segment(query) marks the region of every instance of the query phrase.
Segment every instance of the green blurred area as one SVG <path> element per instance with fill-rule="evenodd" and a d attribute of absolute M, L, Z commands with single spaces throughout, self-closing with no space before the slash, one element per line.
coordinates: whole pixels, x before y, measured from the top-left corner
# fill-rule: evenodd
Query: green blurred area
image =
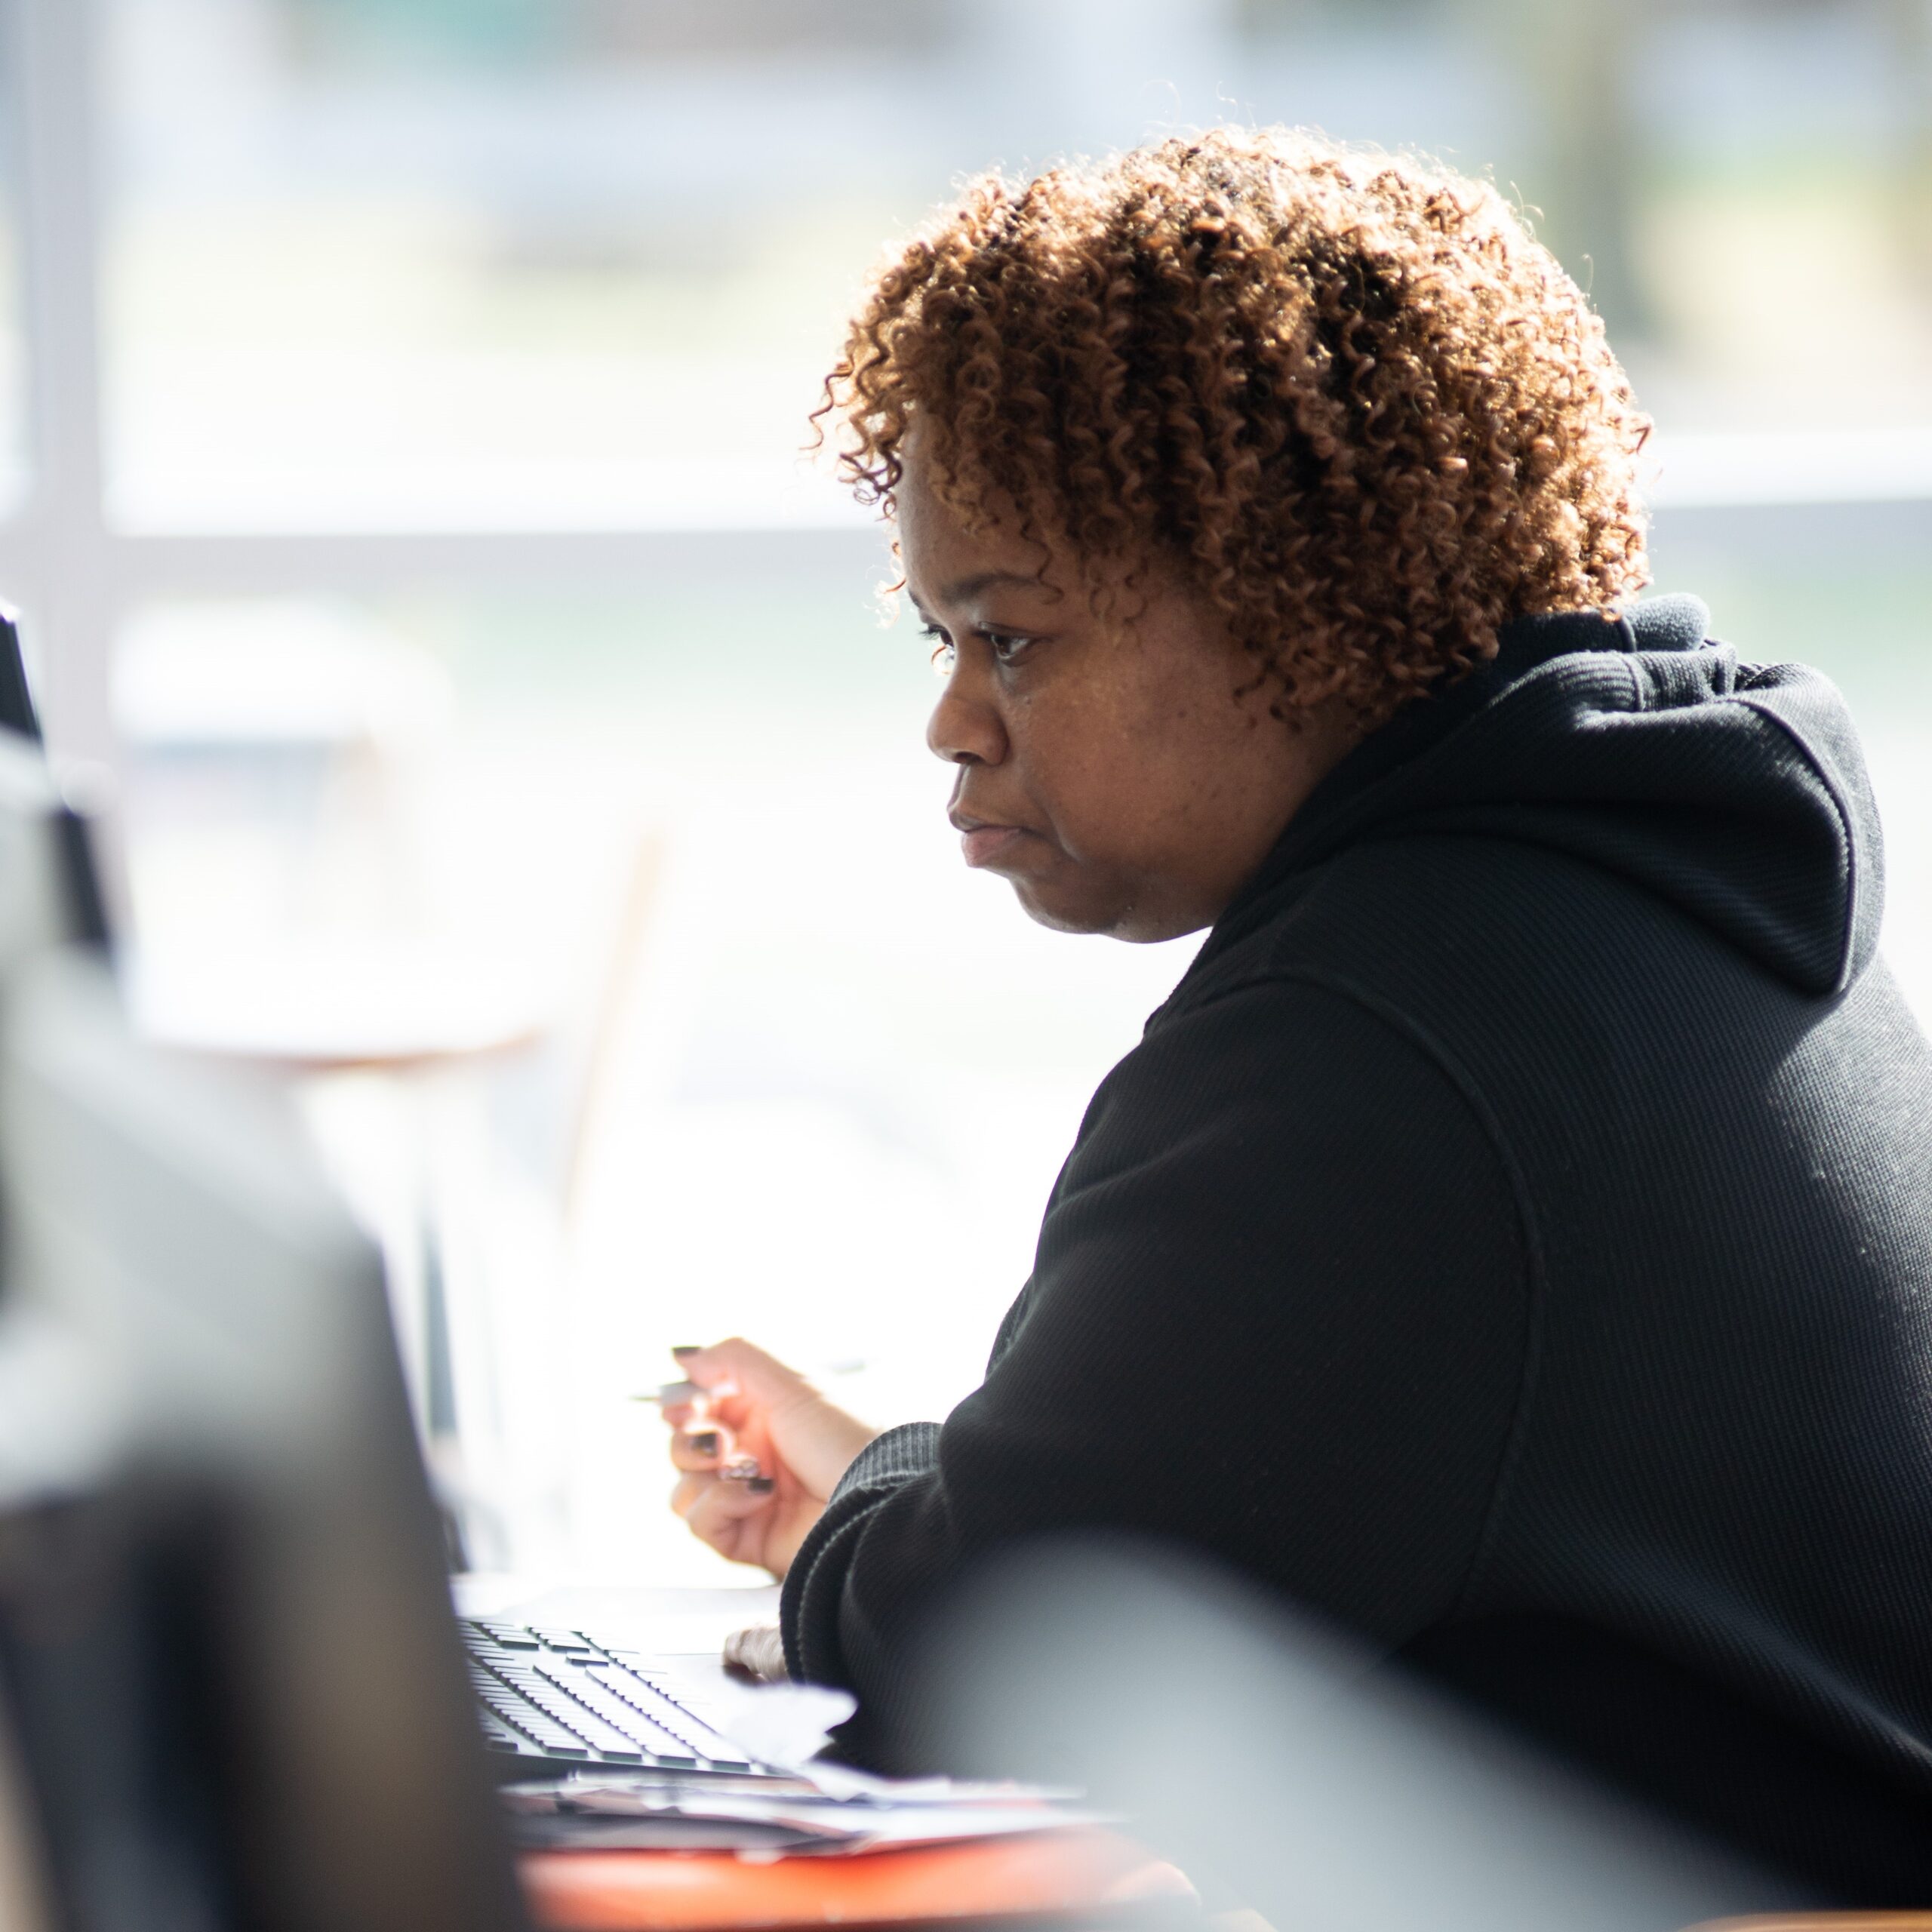
<path fill-rule="evenodd" d="M 1777 560 L 1761 552 L 1690 544 L 1673 553 L 1669 577 L 1658 589 L 1694 592 L 1711 607 L 1712 632 L 1751 663 L 1802 662 L 1823 671 L 1843 690 L 1863 730 L 1932 728 L 1932 610 L 1924 564 L 1910 554 L 1880 554 L 1869 560 Z"/>
<path fill-rule="evenodd" d="M 648 594 L 545 585 L 486 597 L 449 593 L 394 595 L 369 607 L 384 629 L 432 654 L 448 669 L 463 706 L 478 715 L 535 714 L 644 738 L 694 715 L 808 721 L 842 718 L 855 737 L 885 744 L 915 734 L 937 691 L 915 627 L 890 616 L 861 576 L 814 574 L 792 582 L 758 572 L 664 584 Z M 1862 723 L 1932 728 L 1932 606 L 1924 563 L 1907 547 L 1875 543 L 1869 555 L 1822 552 L 1687 531 L 1666 521 L 1655 547 L 1655 594 L 1688 591 L 1709 605 L 1713 634 L 1750 663 L 1804 662 L 1826 672 L 1844 690 Z"/>
<path fill-rule="evenodd" d="M 888 625 L 872 599 L 856 586 L 817 581 L 795 585 L 758 578 L 668 586 L 646 595 L 546 586 L 485 598 L 448 595 L 396 598 L 380 606 L 384 625 L 433 652 L 451 669 L 463 700 L 482 711 L 528 706 L 537 693 L 544 710 L 626 717 L 626 726 L 698 710 L 735 707 L 748 716 L 831 713 L 872 721 L 883 712 L 917 712 L 937 692 L 923 642 L 909 624 Z"/>
<path fill-rule="evenodd" d="M 392 61 L 400 57 L 501 69 L 537 59 L 630 58 L 723 48 L 755 51 L 817 44 L 911 45 L 934 38 L 946 11 L 939 0 L 277 0 L 291 45 L 311 59 Z"/>
<path fill-rule="evenodd" d="M 192 352 L 400 353 L 417 342 L 532 361 L 579 352 L 783 362 L 803 376 L 835 343 L 838 318 L 885 239 L 920 217 L 962 167 L 1025 165 L 1195 122 L 1205 105 L 1233 118 L 1312 118 L 1340 137 L 1440 145 L 1454 165 L 1493 177 L 1589 293 L 1659 421 L 1667 430 L 1932 423 L 1932 7 L 1915 0 L 1134 0 L 1111 47 L 1112 8 L 1075 0 L 247 0 L 279 53 L 273 112 L 351 128 L 370 106 L 355 91 L 423 85 L 423 121 L 393 171 L 346 166 L 358 143 L 295 135 L 285 180 L 269 172 L 229 195 L 150 193 L 132 176 L 109 262 L 110 337 L 155 414 L 154 447 L 180 438 L 165 398 L 189 392 L 215 421 L 223 397 Z M 542 88 L 636 90 L 636 120 L 610 119 L 611 167 L 600 182 L 572 94 L 542 107 Z M 151 132 L 177 116 L 184 152 L 233 102 L 184 90 L 138 107 Z M 284 448 L 327 447 L 327 423 L 275 422 L 287 367 L 263 369 L 256 411 Z M 561 391 L 530 402 L 531 454 L 576 456 L 598 441 L 542 427 L 569 403 Z M 552 112 L 558 138 L 493 151 L 478 128 Z M 685 75 L 716 109 L 674 134 L 658 127 Z M 414 376 L 397 379 L 396 410 L 418 407 Z M 649 438 L 643 428 L 611 434 L 627 454 Z M 449 423 L 463 412 L 435 398 L 419 405 Z"/>
<path fill-rule="evenodd" d="M 136 522 L 219 528 L 274 500 L 278 517 L 400 526 L 485 472 L 504 485 L 491 516 L 555 524 L 555 481 L 576 469 L 608 479 L 595 516 L 676 521 L 701 487 L 722 524 L 743 504 L 754 524 L 793 479 L 810 411 L 869 269 L 966 165 L 1018 165 L 1108 129 L 1138 139 L 1205 100 L 1232 117 L 1293 117 L 1339 101 L 1336 135 L 1422 141 L 1456 122 L 1451 159 L 1497 182 L 1589 290 L 1660 433 L 1932 431 L 1932 6 L 1925 0 L 210 0 L 202 39 L 177 45 L 180 0 L 114 0 L 123 23 L 149 23 L 116 69 L 127 147 L 104 252 L 109 464 Z M 759 580 L 659 588 L 651 607 L 585 594 L 414 605 L 395 621 L 447 654 L 480 692 L 542 683 L 544 703 L 641 706 L 730 672 L 779 702 L 850 703 L 897 672 L 860 590 L 837 604 Z M 1882 532 L 1864 544 L 1712 541 L 1665 518 L 1657 587 L 1698 590 L 1748 657 L 1809 659 L 1893 708 L 1932 712 L 1921 551 Z"/>

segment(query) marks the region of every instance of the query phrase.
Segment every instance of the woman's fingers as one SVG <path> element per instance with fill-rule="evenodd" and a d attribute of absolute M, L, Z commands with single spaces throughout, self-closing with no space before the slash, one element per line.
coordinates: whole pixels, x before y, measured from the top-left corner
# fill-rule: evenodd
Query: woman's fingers
<path fill-rule="evenodd" d="M 715 1400 L 742 1397 L 750 1406 L 769 1413 L 817 1398 L 817 1392 L 804 1377 L 760 1348 L 739 1337 L 704 1347 L 675 1349 L 672 1352 L 684 1374 Z"/>
<path fill-rule="evenodd" d="M 716 1420 L 700 1417 L 674 1432 L 670 1444 L 671 1459 L 675 1467 L 685 1471 L 714 1471 L 735 1455 L 737 1445 L 731 1432 Z"/>
<path fill-rule="evenodd" d="M 769 1478 L 735 1480 L 703 1472 L 688 1472 L 681 1477 L 672 1494 L 672 1507 L 700 1539 L 728 1557 L 740 1560 L 758 1560 L 755 1550 L 748 1551 L 745 1546 L 756 1540 L 758 1525 L 752 1520 L 769 1512 L 774 1506 L 774 1485 Z"/>
<path fill-rule="evenodd" d="M 723 1661 L 728 1670 L 756 1682 L 777 1682 L 787 1681 L 789 1676 L 779 1626 L 757 1626 L 736 1632 L 727 1638 L 723 1648 Z"/>
<path fill-rule="evenodd" d="M 715 1469 L 696 1469 L 685 1471 L 672 1492 L 671 1507 L 697 1529 L 699 1506 L 713 1498 L 704 1520 L 742 1520 L 771 1506 L 777 1485 L 772 1478 L 756 1472 L 756 1466 L 746 1459 L 740 1459 L 722 1472 Z"/>
<path fill-rule="evenodd" d="M 706 1347 L 672 1350 L 683 1374 L 705 1392 L 706 1412 L 736 1428 L 744 1444 L 770 1465 L 783 1466 L 809 1496 L 825 1500 L 854 1458 L 878 1432 L 826 1400 L 807 1379 L 750 1342 L 736 1337 Z"/>

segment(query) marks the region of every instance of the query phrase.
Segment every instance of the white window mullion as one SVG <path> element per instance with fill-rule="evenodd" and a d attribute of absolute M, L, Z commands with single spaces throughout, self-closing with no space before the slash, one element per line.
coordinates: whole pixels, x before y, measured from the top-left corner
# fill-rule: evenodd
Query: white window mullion
<path fill-rule="evenodd" d="M 102 120 L 100 0 L 11 0 L 20 141 L 22 238 L 31 477 L 26 511 L 0 558 L 11 574 L 7 591 L 28 605 L 35 620 L 42 707 L 51 740 L 64 752 L 110 761 L 115 753 L 108 700 L 108 657 L 121 600 L 116 549 L 104 520 L 100 307 Z"/>

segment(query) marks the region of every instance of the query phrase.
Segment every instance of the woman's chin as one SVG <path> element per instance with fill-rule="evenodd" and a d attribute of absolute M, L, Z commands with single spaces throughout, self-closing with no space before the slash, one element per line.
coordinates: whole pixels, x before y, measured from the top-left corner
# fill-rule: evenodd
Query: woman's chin
<path fill-rule="evenodd" d="M 1080 889 L 1081 883 L 1017 876 L 1011 881 L 1021 907 L 1032 921 L 1051 930 L 1072 934 L 1109 936 L 1131 940 L 1143 937 L 1135 929 L 1137 908 L 1134 900 L 1128 896 Z"/>
<path fill-rule="evenodd" d="M 1093 934 L 1108 931 L 1110 923 L 1106 911 L 1085 903 L 1082 894 L 1067 891 L 1057 882 L 1021 876 L 1009 879 L 1021 908 L 1032 921 L 1051 930 L 1072 934 Z"/>
<path fill-rule="evenodd" d="M 1204 912 L 1190 917 L 1171 909 L 1164 911 L 1137 897 L 1055 891 L 1041 881 L 1017 878 L 1011 881 L 1023 909 L 1035 922 L 1051 930 L 1072 934 L 1106 936 L 1129 944 L 1158 944 L 1200 931 L 1212 923 L 1212 915 Z"/>

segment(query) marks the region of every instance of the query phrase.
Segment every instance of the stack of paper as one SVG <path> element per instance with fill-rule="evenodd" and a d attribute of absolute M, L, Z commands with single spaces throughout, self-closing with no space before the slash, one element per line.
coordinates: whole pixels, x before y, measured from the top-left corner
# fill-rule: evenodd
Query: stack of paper
<path fill-rule="evenodd" d="M 814 1765 L 810 1778 L 778 1781 L 648 1772 L 612 1776 L 583 1772 L 559 1782 L 512 1786 L 503 1793 L 518 1841 L 528 1847 L 733 1850 L 743 1857 L 842 1854 L 1014 1835 L 1112 1822 L 1078 1807 L 1069 1795 L 1017 1784 L 970 1784 L 942 1779 L 892 1782 L 826 1765 Z"/>

